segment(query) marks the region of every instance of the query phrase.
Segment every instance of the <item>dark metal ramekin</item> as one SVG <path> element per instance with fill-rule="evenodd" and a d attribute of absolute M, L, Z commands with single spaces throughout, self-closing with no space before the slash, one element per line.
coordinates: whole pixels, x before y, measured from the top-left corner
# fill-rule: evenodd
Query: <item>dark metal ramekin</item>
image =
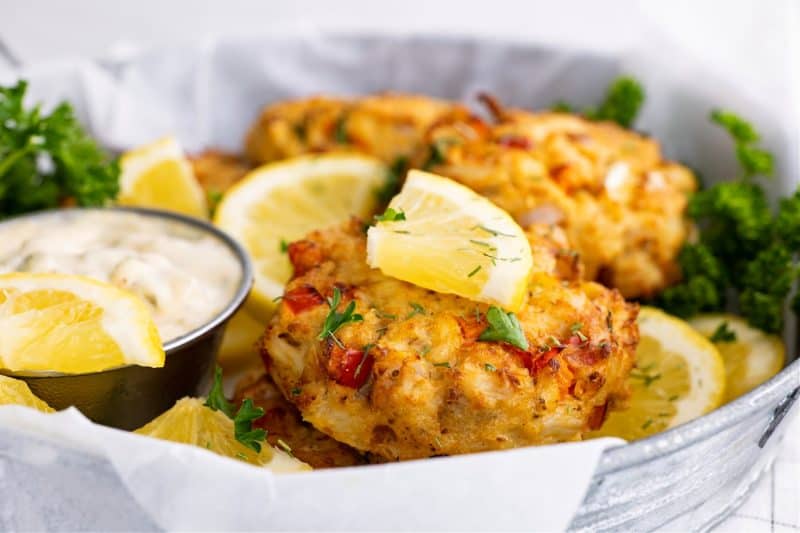
<path fill-rule="evenodd" d="M 235 294 L 223 310 L 207 323 L 163 344 L 166 354 L 164 368 L 151 368 L 132 365 L 94 373 L 70 375 L 64 374 L 30 376 L 18 373 L 9 375 L 26 381 L 33 393 L 57 410 L 74 406 L 93 421 L 106 425 L 128 430 L 136 429 L 170 408 L 179 398 L 204 394 L 209 388 L 219 347 L 228 321 L 244 302 L 253 283 L 253 271 L 249 257 L 242 247 L 228 235 L 205 221 L 166 211 L 141 208 L 114 207 L 107 210 L 131 212 L 144 216 L 165 219 L 197 228 L 222 242 L 235 255 L 241 270 L 241 278 Z M 88 211 L 97 209 L 73 208 L 23 215 L 27 218 L 55 216 L 66 211 Z M 21 220 L 21 216 L 0 224 Z"/>

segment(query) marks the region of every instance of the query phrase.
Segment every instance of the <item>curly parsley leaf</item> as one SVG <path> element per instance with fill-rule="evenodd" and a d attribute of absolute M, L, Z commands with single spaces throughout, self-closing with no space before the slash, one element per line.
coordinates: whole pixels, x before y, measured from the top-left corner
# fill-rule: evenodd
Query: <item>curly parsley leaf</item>
<path fill-rule="evenodd" d="M 513 313 L 507 313 L 495 306 L 491 306 L 486 314 L 488 325 L 486 329 L 481 333 L 478 340 L 491 342 L 494 341 L 502 341 L 524 350 L 528 350 L 529 344 L 525 336 L 520 323 Z"/>
<path fill-rule="evenodd" d="M 82 206 L 100 206 L 117 196 L 119 185 L 119 164 L 99 148 L 95 141 L 91 139 L 77 120 L 71 105 L 65 102 L 60 104 L 49 114 L 43 113 L 39 105 L 26 109 L 23 102 L 27 87 L 26 81 L 20 81 L 14 86 L 0 88 L 0 217 L 54 207 L 69 199 Z"/>
<path fill-rule="evenodd" d="M 715 330 L 709 339 L 714 343 L 726 342 L 727 343 L 731 342 L 735 342 L 737 338 L 735 331 L 731 330 L 727 321 L 723 321 Z"/>
<path fill-rule="evenodd" d="M 337 309 L 341 301 L 341 292 L 338 287 L 334 287 L 332 297 L 326 300 L 330 310 L 323 324 L 322 330 L 318 336 L 318 339 L 322 340 L 329 336 L 336 344 L 341 344 L 335 336 L 336 331 L 344 325 L 348 323 L 363 322 L 363 316 L 354 312 L 355 310 L 355 301 L 351 301 L 347 306 L 343 312 L 339 313 Z"/>
<path fill-rule="evenodd" d="M 769 152 L 753 144 L 760 141 L 760 135 L 750 123 L 732 112 L 723 110 L 713 110 L 710 115 L 711 121 L 723 128 L 730 134 L 735 144 L 735 153 L 744 173 L 744 177 L 748 178 L 759 175 L 766 176 L 772 176 L 774 169 L 774 156 Z"/>
<path fill-rule="evenodd" d="M 586 110 L 584 115 L 591 120 L 600 121 L 612 121 L 626 128 L 630 128 L 635 120 L 645 99 L 645 92 L 642 85 L 632 77 L 622 76 L 614 80 L 607 89 L 604 100 L 600 106 L 593 110 Z"/>

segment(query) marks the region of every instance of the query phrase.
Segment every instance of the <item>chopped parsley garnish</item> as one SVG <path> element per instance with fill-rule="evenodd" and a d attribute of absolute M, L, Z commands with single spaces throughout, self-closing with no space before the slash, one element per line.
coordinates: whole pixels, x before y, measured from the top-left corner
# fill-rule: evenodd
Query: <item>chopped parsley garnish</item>
<path fill-rule="evenodd" d="M 521 349 L 528 350 L 529 344 L 518 320 L 513 313 L 507 313 L 495 306 L 491 306 L 487 312 L 486 317 L 488 324 L 487 328 L 481 333 L 478 340 L 491 342 L 496 341 L 505 342 Z"/>
<path fill-rule="evenodd" d="M 298 396 L 302 393 L 302 389 L 298 387 L 294 387 L 291 391 L 291 395 L 294 396 Z"/>
<path fill-rule="evenodd" d="M 434 141 L 430 146 L 430 154 L 427 160 L 422 167 L 423 170 L 428 170 L 435 166 L 440 165 L 446 162 L 446 152 L 449 146 L 459 143 L 458 139 L 450 138 L 442 138 Z"/>
<path fill-rule="evenodd" d="M 583 324 L 579 322 L 578 322 L 571 324 L 570 329 L 571 333 L 575 334 L 577 332 L 581 330 L 583 326 Z"/>
<path fill-rule="evenodd" d="M 496 372 L 496 367 L 490 363 L 485 363 L 484 365 L 484 369 L 489 372 Z"/>
<path fill-rule="evenodd" d="M 223 192 L 216 190 L 209 190 L 206 194 L 209 213 L 212 215 L 214 214 L 218 205 L 223 197 Z"/>
<path fill-rule="evenodd" d="M 629 374 L 631 378 L 641 380 L 644 386 L 648 387 L 654 382 L 658 380 L 662 377 L 661 373 L 653 374 L 638 372 L 634 370 Z"/>
<path fill-rule="evenodd" d="M 425 345 L 421 351 L 420 349 L 420 356 L 423 357 L 427 356 L 427 354 L 431 351 L 432 347 L 429 345 Z"/>
<path fill-rule="evenodd" d="M 411 305 L 412 311 L 407 314 L 405 318 L 408 319 L 416 315 L 424 315 L 425 311 L 423 307 L 419 304 L 414 302 L 409 303 L 410 307 Z"/>
<path fill-rule="evenodd" d="M 288 251 L 289 244 L 286 240 L 282 238 L 280 241 L 279 248 L 281 253 L 287 253 Z"/>
<path fill-rule="evenodd" d="M 470 278 L 476 274 L 480 271 L 482 267 L 479 265 L 478 265 L 469 273 L 468 273 L 467 277 Z"/>
<path fill-rule="evenodd" d="M 342 313 L 336 312 L 341 300 L 341 292 L 339 287 L 334 287 L 332 297 L 327 299 L 330 310 L 324 322 L 322 330 L 318 336 L 318 339 L 322 340 L 328 337 L 342 347 L 341 343 L 335 336 L 336 331 L 345 324 L 363 321 L 363 316 L 354 312 L 356 306 L 355 301 L 351 301 Z"/>
<path fill-rule="evenodd" d="M 603 121 L 613 121 L 626 128 L 631 127 L 635 120 L 645 99 L 645 92 L 641 84 L 631 76 L 619 76 L 608 86 L 603 102 L 597 107 L 592 107 L 579 111 L 572 105 L 562 100 L 556 102 L 550 109 L 556 112 L 582 113 L 588 120 Z"/>
<path fill-rule="evenodd" d="M 724 342 L 735 342 L 737 339 L 736 332 L 730 329 L 728 321 L 723 321 L 714 331 L 710 338 L 711 342 L 717 343 Z"/>
<path fill-rule="evenodd" d="M 408 158 L 403 156 L 398 156 L 387 171 L 386 180 L 383 186 L 376 191 L 377 198 L 380 203 L 385 204 L 389 202 L 398 192 L 401 180 L 405 174 L 408 167 Z"/>
<path fill-rule="evenodd" d="M 104 152 L 79 123 L 70 104 L 63 101 L 48 114 L 43 112 L 39 105 L 28 108 L 23 104 L 28 82 L 18 81 L 14 86 L 0 86 L 0 217 L 55 207 L 70 199 L 80 206 L 103 206 L 118 195 L 120 170 L 118 161 Z"/>
<path fill-rule="evenodd" d="M 449 362 L 440 362 L 438 363 L 434 363 L 433 366 L 438 367 L 451 368 L 451 366 Z"/>
<path fill-rule="evenodd" d="M 255 406 L 250 398 L 244 399 L 238 411 L 234 415 L 234 405 L 225 398 L 222 383 L 222 368 L 216 367 L 214 382 L 204 405 L 213 410 L 222 412 L 234 422 L 234 435 L 237 441 L 256 452 L 261 452 L 261 444 L 265 441 L 267 432 L 263 429 L 252 429 L 252 423 L 264 416 L 264 409 Z"/>
<path fill-rule="evenodd" d="M 735 144 L 735 152 L 746 178 L 758 175 L 772 175 L 774 166 L 773 155 L 769 152 L 753 145 L 760 141 L 760 136 L 751 124 L 732 112 L 721 110 L 713 110 L 710 115 L 711 120 L 726 130 L 731 136 Z"/>
<path fill-rule="evenodd" d="M 346 125 L 347 117 L 342 115 L 337 121 L 335 125 L 334 132 L 334 139 L 337 144 L 349 144 L 349 137 L 347 131 Z"/>
<path fill-rule="evenodd" d="M 376 215 L 374 218 L 376 222 L 389 222 L 402 221 L 406 220 L 406 215 L 402 210 L 398 211 L 391 207 L 387 207 L 384 213 L 380 215 Z"/>

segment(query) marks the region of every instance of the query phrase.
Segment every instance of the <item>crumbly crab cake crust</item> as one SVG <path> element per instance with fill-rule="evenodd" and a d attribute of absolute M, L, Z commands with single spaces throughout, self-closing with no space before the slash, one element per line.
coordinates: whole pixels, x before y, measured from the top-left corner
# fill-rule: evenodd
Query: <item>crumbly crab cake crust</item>
<path fill-rule="evenodd" d="M 336 150 L 358 150 L 393 164 L 401 157 L 409 159 L 413 168 L 422 168 L 464 183 L 511 213 L 524 228 L 534 223 L 554 223 L 563 227 L 584 262 L 587 277 L 619 289 L 625 297 L 651 297 L 679 279 L 680 271 L 675 258 L 693 227 L 685 215 L 688 195 L 697 187 L 693 173 L 682 165 L 665 160 L 656 140 L 607 122 L 593 122 L 567 113 L 539 113 L 503 108 L 487 97 L 495 116 L 493 123 L 480 119 L 460 104 L 414 95 L 383 94 L 356 99 L 314 98 L 282 102 L 266 107 L 250 131 L 246 145 L 247 156 L 257 164 L 306 153 Z"/>
<path fill-rule="evenodd" d="M 316 469 L 359 465 L 367 462 L 366 458 L 356 450 L 335 440 L 314 428 L 311 424 L 304 422 L 296 407 L 284 398 L 269 376 L 260 369 L 245 375 L 237 384 L 235 395 L 236 404 L 249 397 L 257 407 L 264 409 L 265 415 L 254 422 L 254 426 L 267 430 L 267 441 L 273 446 L 283 450 L 289 449 L 294 456 Z"/>
<path fill-rule="evenodd" d="M 290 245 L 289 253 L 296 272 L 260 344 L 267 370 L 284 396 L 298 407 L 305 420 L 340 442 L 389 460 L 421 458 L 575 440 L 602 423 L 607 411 L 623 404 L 627 398 L 626 378 L 633 364 L 638 335 L 636 324 L 637 306 L 626 303 L 618 293 L 591 282 L 580 281 L 576 256 L 562 248 L 560 231 L 539 227 L 529 233 L 535 266 L 527 303 L 517 316 L 531 348 L 522 350 L 501 342 L 482 342 L 477 339 L 486 327 L 486 306 L 455 296 L 435 293 L 388 277 L 366 265 L 363 224 L 355 220 L 343 226 L 320 231 Z M 339 312 L 352 300 L 363 321 L 346 324 L 331 338 L 318 339 L 329 310 L 326 300 L 337 287 L 342 296 Z"/>

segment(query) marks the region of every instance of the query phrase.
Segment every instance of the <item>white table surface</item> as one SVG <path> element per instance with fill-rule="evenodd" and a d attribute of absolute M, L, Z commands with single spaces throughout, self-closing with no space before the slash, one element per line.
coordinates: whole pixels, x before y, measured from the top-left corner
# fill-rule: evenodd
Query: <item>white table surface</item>
<path fill-rule="evenodd" d="M 67 2 L 36 0 L 0 0 L 0 45 L 14 62 L 27 63 L 124 52 L 136 43 L 163 44 L 199 39 L 218 34 L 284 33 L 313 31 L 426 32 L 469 34 L 508 39 L 549 41 L 566 46 L 599 48 L 609 52 L 634 46 L 654 23 L 666 30 L 684 47 L 680 52 L 698 55 L 721 68 L 736 71 L 752 97 L 763 102 L 786 101 L 799 97 L 785 81 L 787 69 L 793 70 L 788 79 L 800 80 L 800 62 L 786 50 L 795 47 L 800 10 L 792 0 L 775 0 L 768 3 L 750 0 L 720 2 L 685 0 L 655 3 L 631 0 L 603 2 L 573 0 L 516 2 L 505 0 L 486 2 L 404 0 L 400 2 L 381 2 L 366 0 L 294 0 L 290 2 L 230 0 L 225 2 L 203 2 L 196 0 L 142 0 L 120 3 L 103 0 L 74 0 Z M 796 416 L 778 460 L 761 481 L 754 493 L 732 517 L 718 527 L 718 531 L 800 531 L 800 418 Z M 726 31 L 722 39 L 715 29 L 723 26 Z"/>

